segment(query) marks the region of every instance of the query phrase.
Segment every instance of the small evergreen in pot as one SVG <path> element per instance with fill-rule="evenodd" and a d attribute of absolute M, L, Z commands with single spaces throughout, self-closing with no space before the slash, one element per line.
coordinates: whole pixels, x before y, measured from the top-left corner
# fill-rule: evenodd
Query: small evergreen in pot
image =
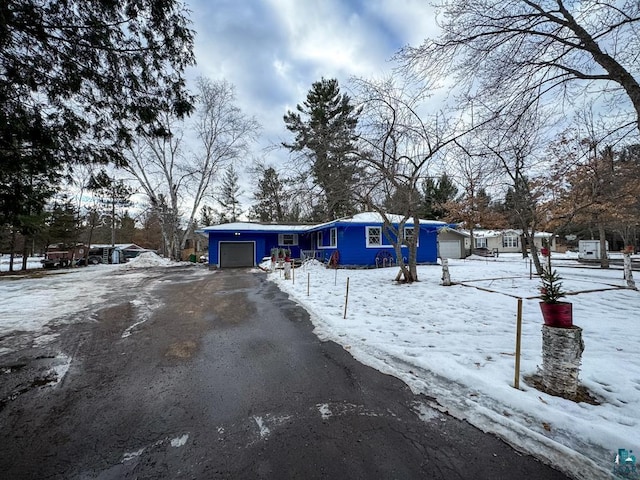
<path fill-rule="evenodd" d="M 550 270 L 550 268 L 544 268 L 541 277 L 540 297 L 543 303 L 550 304 L 555 304 L 559 303 L 560 299 L 566 296 L 566 293 L 563 291 L 562 286 L 561 278 L 556 270 Z"/>
<path fill-rule="evenodd" d="M 549 255 L 547 264 L 541 275 L 540 299 L 541 298 L 540 306 L 544 319 L 545 325 L 568 328 L 572 326 L 572 303 L 559 300 L 567 295 L 562 287 L 562 283 L 561 278 L 556 270 L 552 270 Z"/>

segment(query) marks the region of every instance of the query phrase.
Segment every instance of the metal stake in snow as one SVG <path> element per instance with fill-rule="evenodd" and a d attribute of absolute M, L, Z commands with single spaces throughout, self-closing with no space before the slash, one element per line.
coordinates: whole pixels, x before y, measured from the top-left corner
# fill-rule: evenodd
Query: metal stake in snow
<path fill-rule="evenodd" d="M 349 277 L 347 277 L 346 286 L 346 293 L 345 300 L 344 313 L 343 318 L 346 319 L 347 311 L 348 300 L 349 292 Z"/>

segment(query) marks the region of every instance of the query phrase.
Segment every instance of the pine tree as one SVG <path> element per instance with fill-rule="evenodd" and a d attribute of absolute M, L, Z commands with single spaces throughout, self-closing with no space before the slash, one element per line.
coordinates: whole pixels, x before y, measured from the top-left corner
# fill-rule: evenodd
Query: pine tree
<path fill-rule="evenodd" d="M 446 218 L 448 214 L 447 203 L 453 201 L 458 193 L 458 189 L 445 172 L 438 180 L 430 177 L 423 182 L 422 187 L 424 197 L 423 206 L 421 210 L 421 216 L 426 219 L 441 219 Z"/>
<path fill-rule="evenodd" d="M 210 206 L 204 205 L 201 209 L 200 224 L 205 227 L 213 225 L 215 222 L 215 212 Z"/>
<path fill-rule="evenodd" d="M 125 163 L 124 148 L 140 128 L 156 125 L 159 112 L 169 109 L 180 117 L 191 111 L 192 98 L 185 88 L 183 74 L 186 67 L 194 63 L 193 35 L 184 5 L 176 0 L 138 1 L 133 2 L 69 0 L 3 0 L 0 4 L 0 225 L 9 224 L 20 228 L 18 217 L 25 214 L 34 215 L 40 213 L 54 193 L 67 165 L 79 163 Z M 30 212 L 23 211 L 28 204 Z"/>
<path fill-rule="evenodd" d="M 353 188 L 357 178 L 357 170 L 355 159 L 357 134 L 356 129 L 360 110 L 354 107 L 349 96 L 341 93 L 336 79 L 322 79 L 318 82 L 314 82 L 302 105 L 297 104 L 297 112 L 288 111 L 284 118 L 287 129 L 296 135 L 293 143 L 283 145 L 291 151 L 303 153 L 309 160 L 309 175 L 322 192 L 322 204 L 316 210 L 314 220 L 332 220 L 355 212 L 355 203 L 353 197 Z"/>
<path fill-rule="evenodd" d="M 236 222 L 241 214 L 242 214 L 241 205 L 239 198 L 243 193 L 239 184 L 239 177 L 232 164 L 226 170 L 222 181 L 220 194 L 217 199 L 218 202 L 221 208 L 220 217 L 220 223 L 225 223 Z"/>
<path fill-rule="evenodd" d="M 285 183 L 281 180 L 277 171 L 273 167 L 269 167 L 263 170 L 262 178 L 259 179 L 257 188 L 253 195 L 257 203 L 253 206 L 253 212 L 258 220 L 264 222 L 284 222 L 287 218 L 287 210 L 285 197 Z"/>

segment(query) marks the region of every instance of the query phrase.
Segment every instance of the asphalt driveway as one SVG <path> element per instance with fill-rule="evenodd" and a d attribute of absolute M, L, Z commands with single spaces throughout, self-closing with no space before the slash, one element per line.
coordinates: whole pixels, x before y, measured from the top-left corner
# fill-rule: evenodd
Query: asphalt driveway
<path fill-rule="evenodd" d="M 0 359 L 5 384 L 0 401 L 0 477 L 7 479 L 156 479 L 161 478 L 216 479 L 511 479 L 516 478 L 561 479 L 566 477 L 531 457 L 520 454 L 495 437 L 433 409 L 433 399 L 414 395 L 403 382 L 356 362 L 342 347 L 316 338 L 307 313 L 292 302 L 261 274 L 243 270 L 228 270 L 197 275 L 190 268 L 173 268 L 154 274 L 163 276 L 151 293 L 157 305 L 146 321 L 140 323 L 140 312 L 123 291 L 122 300 L 95 312 L 91 319 L 62 327 L 57 342 L 40 351 L 33 349 Z M 72 359 L 63 381 L 51 387 L 37 375 L 57 361 L 53 351 L 64 352 Z"/>

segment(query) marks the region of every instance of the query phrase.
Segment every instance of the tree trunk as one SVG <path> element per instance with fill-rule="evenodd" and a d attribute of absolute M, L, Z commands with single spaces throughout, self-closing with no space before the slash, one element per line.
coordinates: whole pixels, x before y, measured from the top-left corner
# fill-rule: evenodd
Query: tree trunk
<path fill-rule="evenodd" d="M 408 257 L 410 276 L 411 274 L 411 281 L 418 281 L 417 264 L 417 246 L 420 230 L 419 219 L 417 215 L 414 215 L 413 218 L 414 223 L 413 228 L 413 235 L 411 239 L 407 244 L 409 259 Z"/>
<path fill-rule="evenodd" d="M 527 246 L 527 238 L 524 232 L 521 236 L 521 248 L 522 258 L 524 259 L 528 257 Z M 533 254 L 533 247 L 532 249 L 532 256 Z"/>
<path fill-rule="evenodd" d="M 533 231 L 530 232 L 525 230 L 523 234 L 525 238 L 528 242 L 530 246 L 531 250 L 531 254 L 536 271 L 537 275 L 541 275 L 543 271 L 543 267 L 540 261 L 538 250 L 534 242 L 535 232 Z"/>
<path fill-rule="evenodd" d="M 9 268 L 9 272 L 13 272 L 14 270 L 14 254 L 16 239 L 16 233 L 15 229 L 12 229 L 11 235 L 10 246 L 10 251 Z"/>
<path fill-rule="evenodd" d="M 28 238 L 26 235 L 24 238 L 24 243 L 22 253 L 22 271 L 26 271 L 27 270 L 28 250 Z"/>
<path fill-rule="evenodd" d="M 606 247 L 606 234 L 605 227 L 603 223 L 599 223 L 598 228 L 600 244 L 600 262 L 601 268 L 605 269 L 609 268 L 609 260 Z"/>

